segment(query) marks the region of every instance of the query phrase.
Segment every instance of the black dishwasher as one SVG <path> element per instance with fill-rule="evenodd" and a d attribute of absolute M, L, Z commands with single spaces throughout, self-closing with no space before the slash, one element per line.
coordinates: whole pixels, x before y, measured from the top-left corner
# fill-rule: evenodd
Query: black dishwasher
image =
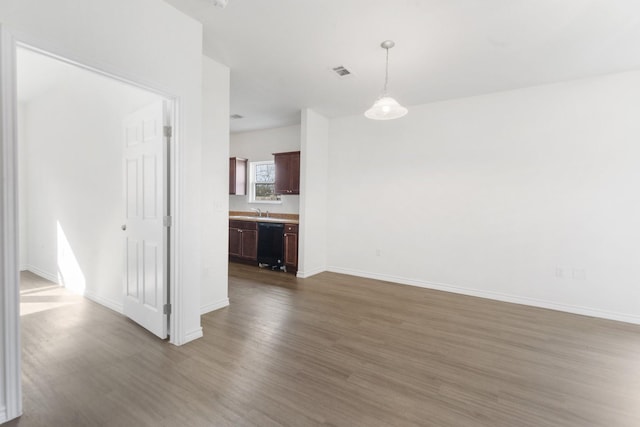
<path fill-rule="evenodd" d="M 272 269 L 283 269 L 283 244 L 284 224 L 278 223 L 258 222 L 258 238 L 257 259 L 260 267 L 269 267 Z"/>

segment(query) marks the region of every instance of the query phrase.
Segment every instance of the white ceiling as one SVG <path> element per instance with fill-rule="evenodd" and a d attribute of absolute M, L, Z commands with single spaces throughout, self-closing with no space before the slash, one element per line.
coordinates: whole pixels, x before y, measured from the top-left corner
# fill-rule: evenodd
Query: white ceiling
<path fill-rule="evenodd" d="M 299 122 L 299 109 L 309 107 L 329 117 L 363 113 L 380 93 L 384 78 L 384 50 L 378 45 L 385 39 L 393 39 L 397 46 L 390 50 L 390 94 L 407 106 L 636 68 L 640 68 L 640 0 L 293 0 L 231 0 L 225 9 L 215 7 L 212 0 L 164 0 L 204 23 L 204 54 L 231 67 L 231 113 L 246 116 L 230 123 L 233 132 L 281 126 Z M 345 65 L 354 75 L 341 79 L 330 72 L 331 67 Z"/>
<path fill-rule="evenodd" d="M 215 7 L 212 0 L 165 0 L 204 24 L 204 54 L 231 67 L 231 113 L 246 116 L 231 122 L 231 131 L 243 131 L 298 123 L 300 108 L 309 107 L 329 117 L 363 113 L 380 93 L 384 78 L 384 50 L 378 45 L 385 39 L 393 39 L 397 46 L 390 50 L 390 94 L 407 106 L 595 75 L 640 67 L 640 0 L 257 0 L 231 0 L 225 9 Z M 355 75 L 341 80 L 328 70 L 341 64 L 353 71 Z"/>
<path fill-rule="evenodd" d="M 407 106 L 619 71 L 640 68 L 640 0 L 261 0 L 230 0 L 225 10 L 215 7 L 212 0 L 164 0 L 204 23 L 204 53 L 231 68 L 231 113 L 243 115 L 243 119 L 230 121 L 232 133 L 299 123 L 301 108 L 309 107 L 328 117 L 363 113 L 381 92 L 384 78 L 384 51 L 378 44 L 391 38 L 397 44 L 390 52 L 390 94 Z M 32 64 L 23 67 L 21 95 L 26 99 L 44 90 L 59 77 L 69 73 L 69 65 L 56 62 L 44 64 L 30 54 L 23 57 Z M 340 79 L 330 69 L 341 64 L 354 74 Z"/>

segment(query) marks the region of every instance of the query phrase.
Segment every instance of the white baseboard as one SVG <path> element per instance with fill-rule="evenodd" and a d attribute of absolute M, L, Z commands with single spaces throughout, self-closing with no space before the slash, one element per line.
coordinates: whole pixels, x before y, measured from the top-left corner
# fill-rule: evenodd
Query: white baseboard
<path fill-rule="evenodd" d="M 45 279 L 60 285 L 58 276 L 56 273 L 52 273 L 41 269 L 35 266 L 28 264 L 25 266 L 25 270 L 29 271 Z"/>
<path fill-rule="evenodd" d="M 327 269 L 323 267 L 320 267 L 306 271 L 301 271 L 299 270 L 296 275 L 299 278 L 307 278 L 323 272 L 328 270 Z"/>
<path fill-rule="evenodd" d="M 85 291 L 84 296 L 85 297 L 116 312 L 120 314 L 124 314 L 123 310 L 123 303 L 120 301 L 116 301 L 106 298 L 97 295 L 91 292 Z"/>
<path fill-rule="evenodd" d="M 186 333 L 183 342 L 179 345 L 183 345 L 189 342 L 197 339 L 202 337 L 203 335 L 203 331 L 202 327 L 200 327 L 195 330 Z"/>
<path fill-rule="evenodd" d="M 207 304 L 203 306 L 201 306 L 200 313 L 201 315 L 229 306 L 229 300 L 230 299 L 227 298 L 220 300 L 213 303 Z"/>
<path fill-rule="evenodd" d="M 619 321 L 634 324 L 640 324 L 640 316 L 623 313 L 612 312 L 588 307 L 578 306 L 526 297 L 512 295 L 496 292 L 473 289 L 444 284 L 389 275 L 381 274 L 330 266 L 327 271 L 343 274 L 385 281 L 443 291 L 477 297 L 518 304 L 548 309 L 599 318 Z"/>

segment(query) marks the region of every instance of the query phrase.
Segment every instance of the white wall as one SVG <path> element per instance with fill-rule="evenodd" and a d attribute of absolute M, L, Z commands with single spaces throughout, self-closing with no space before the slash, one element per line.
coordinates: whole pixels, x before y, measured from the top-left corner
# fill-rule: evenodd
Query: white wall
<path fill-rule="evenodd" d="M 44 2 L 36 0 L 7 0 L 0 3 L 0 14 L 3 23 L 23 40 L 44 49 L 90 65 L 100 67 L 117 75 L 135 80 L 163 90 L 177 97 L 179 102 L 179 120 L 177 131 L 180 142 L 178 161 L 181 166 L 177 180 L 181 194 L 176 215 L 176 229 L 180 237 L 176 242 L 176 277 L 179 284 L 180 294 L 174 303 L 176 332 L 171 338 L 172 342 L 180 344 L 201 336 L 199 309 L 202 270 L 200 251 L 201 149 L 202 25 L 165 3 L 157 0 L 116 0 L 106 3 L 100 0 L 55 0 Z"/>
<path fill-rule="evenodd" d="M 229 200 L 228 196 L 229 118 L 229 88 L 230 70 L 205 56 L 203 60 L 203 135 L 202 158 L 203 182 L 202 190 L 203 232 L 202 254 L 203 272 L 201 295 L 201 313 L 209 312 L 228 305 L 228 212 Z"/>
<path fill-rule="evenodd" d="M 370 121 L 361 116 L 339 118 L 330 122 L 329 187 L 329 231 L 328 260 L 331 270 L 601 316 L 640 323 L 640 221 L 639 163 L 640 153 L 640 72 L 632 72 L 413 107 L 405 118 L 388 122 Z"/>
<path fill-rule="evenodd" d="M 301 130 L 301 179 L 299 245 L 299 266 L 297 276 L 302 277 L 308 277 L 326 270 L 327 266 L 327 222 L 328 172 L 329 122 L 326 118 L 310 109 L 306 109 L 302 111 Z"/>
<path fill-rule="evenodd" d="M 126 116 L 147 105 L 162 100 L 158 96 L 70 65 L 66 67 L 64 77 L 56 82 L 45 92 L 26 103 L 21 111 L 26 133 L 19 140 L 22 156 L 20 163 L 27 168 L 22 174 L 20 197 L 26 211 L 21 215 L 21 228 L 26 234 L 26 269 L 80 293 L 117 311 L 122 312 L 124 259 L 122 254 L 123 238 L 120 227 L 124 222 L 123 178 L 122 174 L 123 150 L 123 123 Z M 18 61 L 18 75 L 22 68 Z"/>
<path fill-rule="evenodd" d="M 300 151 L 300 125 L 256 131 L 231 134 L 230 140 L 230 157 L 239 157 L 246 158 L 251 162 L 273 160 L 273 153 L 296 151 Z M 299 214 L 299 195 L 281 195 L 282 204 L 251 204 L 247 202 L 248 196 L 229 195 L 229 209 L 233 211 L 248 211 L 252 208 L 259 208 L 263 211 Z"/>

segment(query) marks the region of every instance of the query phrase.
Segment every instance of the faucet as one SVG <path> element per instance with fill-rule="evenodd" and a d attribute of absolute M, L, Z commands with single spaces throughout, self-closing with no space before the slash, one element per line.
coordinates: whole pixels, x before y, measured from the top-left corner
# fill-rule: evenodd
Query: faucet
<path fill-rule="evenodd" d="M 270 216 L 269 211 L 267 210 L 265 215 L 268 219 Z"/>
<path fill-rule="evenodd" d="M 257 212 L 257 216 L 260 217 L 262 217 L 262 213 L 260 209 L 258 208 L 251 208 L 251 210 Z"/>

